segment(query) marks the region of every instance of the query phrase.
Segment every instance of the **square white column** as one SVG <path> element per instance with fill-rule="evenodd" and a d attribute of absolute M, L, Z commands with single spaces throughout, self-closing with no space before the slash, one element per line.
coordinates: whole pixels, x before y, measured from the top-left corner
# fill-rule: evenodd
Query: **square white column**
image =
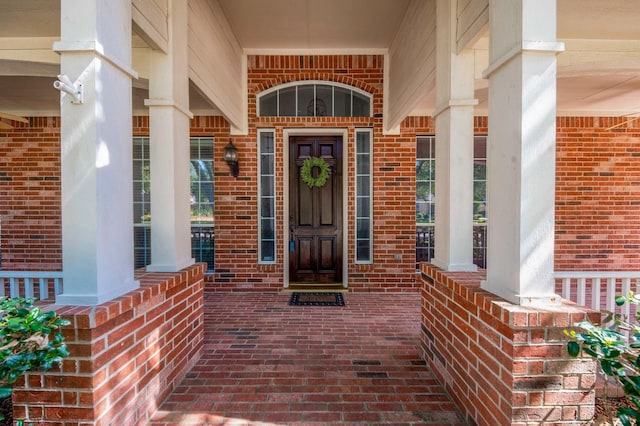
<path fill-rule="evenodd" d="M 167 54 L 157 51 L 151 52 L 149 92 L 150 98 L 144 102 L 149 107 L 150 137 L 151 215 L 151 264 L 146 267 L 148 272 L 175 272 L 194 263 L 191 253 L 190 224 L 190 180 L 189 165 L 190 157 L 189 126 L 192 115 L 189 111 L 188 60 L 188 3 L 181 0 L 170 0 L 169 5 L 169 40 Z"/>
<path fill-rule="evenodd" d="M 529 305 L 545 305 L 559 303 L 561 299 L 554 294 L 554 234 L 556 106 L 556 55 L 564 46 L 556 41 L 556 0 L 492 0 L 490 4 L 490 64 L 484 75 L 489 78 L 489 133 L 487 151 L 488 246 L 487 251 L 488 273 L 483 288 L 516 304 Z"/>
<path fill-rule="evenodd" d="M 473 212 L 474 106 L 478 103 L 474 98 L 474 72 L 473 55 L 471 51 L 456 52 L 456 3 L 448 0 L 438 0 L 436 9 L 437 13 L 436 92 L 437 109 L 434 115 L 436 120 L 435 235 L 435 255 L 431 262 L 436 266 L 447 271 L 477 271 L 477 266 L 473 264 Z"/>
<path fill-rule="evenodd" d="M 70 305 L 93 305 L 105 302 L 136 288 L 138 284 L 133 278 L 132 189 L 132 79 L 138 76 L 129 67 L 131 60 L 131 3 L 127 0 L 104 1 L 96 0 L 61 0 L 61 41 L 54 43 L 54 49 L 61 54 L 61 71 L 83 94 L 81 104 L 70 95 L 61 91 L 62 238 L 63 248 L 63 293 L 56 298 L 56 303 Z"/>

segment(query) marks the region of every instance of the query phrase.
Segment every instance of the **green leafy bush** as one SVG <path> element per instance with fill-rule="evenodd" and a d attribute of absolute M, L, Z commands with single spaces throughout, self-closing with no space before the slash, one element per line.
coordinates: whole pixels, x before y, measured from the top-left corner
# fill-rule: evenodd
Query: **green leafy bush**
<path fill-rule="evenodd" d="M 633 319 L 627 318 L 620 314 L 605 312 L 607 315 L 599 326 L 586 321 L 575 324 L 582 332 L 570 331 L 565 332 L 572 340 L 568 342 L 568 353 L 575 358 L 583 353 L 596 360 L 603 374 L 613 379 L 616 384 L 620 385 L 628 399 L 633 403 L 633 407 L 619 407 L 617 411 L 617 417 L 624 426 L 629 426 L 640 423 L 640 361 L 638 356 L 640 352 L 640 328 L 638 324 L 640 316 L 637 312 Z M 632 293 L 628 297 L 616 296 L 616 303 L 619 307 L 629 302 L 637 307 L 640 303 L 640 298 Z"/>
<path fill-rule="evenodd" d="M 34 305 L 34 299 L 17 298 L 9 299 L 0 296 L 0 398 L 6 398 L 10 396 L 12 390 L 11 385 L 25 372 L 36 369 L 49 370 L 57 363 L 69 355 L 63 336 L 58 330 L 61 326 L 68 325 L 69 321 L 59 318 L 54 311 L 43 312 L 40 308 Z"/>

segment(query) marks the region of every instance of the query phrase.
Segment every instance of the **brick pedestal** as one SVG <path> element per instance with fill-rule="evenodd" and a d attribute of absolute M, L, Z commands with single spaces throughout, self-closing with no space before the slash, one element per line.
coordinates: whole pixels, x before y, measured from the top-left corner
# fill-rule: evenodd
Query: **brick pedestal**
<path fill-rule="evenodd" d="M 14 393 L 14 418 L 25 418 L 37 425 L 141 425 L 146 423 L 162 402 L 201 356 L 203 341 L 203 281 L 205 264 L 198 264 L 176 273 L 148 273 L 137 276 L 141 284 L 139 288 L 109 302 L 93 307 L 50 306 L 63 317 L 71 321 L 71 325 L 63 329 L 71 356 L 64 360 L 60 368 L 44 372 L 29 373 L 16 387 Z"/>
<path fill-rule="evenodd" d="M 595 363 L 589 359 L 573 359 L 566 353 L 567 338 L 562 332 L 576 322 L 588 319 L 595 320 L 598 315 L 569 303 L 547 308 L 528 308 L 512 304 L 479 288 L 484 273 L 447 273 L 429 265 L 422 265 L 422 329 L 421 340 L 423 356 L 470 423 L 479 425 L 580 424 L 591 419 L 594 413 L 595 391 Z"/>

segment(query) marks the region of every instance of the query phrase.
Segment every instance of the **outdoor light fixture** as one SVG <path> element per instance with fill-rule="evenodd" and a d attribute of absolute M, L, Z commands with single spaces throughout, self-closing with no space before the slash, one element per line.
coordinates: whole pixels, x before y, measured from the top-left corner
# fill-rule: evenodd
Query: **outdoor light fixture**
<path fill-rule="evenodd" d="M 230 170 L 230 175 L 237 178 L 239 174 L 238 151 L 236 147 L 235 147 L 230 139 L 229 143 L 225 146 L 224 151 L 224 159 L 228 165 Z"/>

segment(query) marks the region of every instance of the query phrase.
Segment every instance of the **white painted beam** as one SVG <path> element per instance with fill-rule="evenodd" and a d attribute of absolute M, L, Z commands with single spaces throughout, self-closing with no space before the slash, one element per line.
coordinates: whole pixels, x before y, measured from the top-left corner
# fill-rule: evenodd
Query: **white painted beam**
<path fill-rule="evenodd" d="M 189 56 L 190 78 L 197 87 L 199 92 L 212 104 L 220 110 L 231 126 L 232 133 L 245 135 L 248 131 L 247 74 L 246 59 L 240 46 L 228 23 L 220 5 L 217 0 L 190 0 L 189 5 Z"/>
<path fill-rule="evenodd" d="M 134 32 L 155 49 L 167 53 L 169 39 L 168 18 L 168 0 L 132 0 L 131 3 L 133 26 Z"/>
<path fill-rule="evenodd" d="M 400 124 L 426 95 L 435 87 L 436 67 L 436 0 L 413 0 L 410 4 L 399 30 L 389 49 L 389 63 L 385 70 L 385 88 L 388 92 L 385 98 L 386 104 L 383 129 L 384 133 L 391 133 L 393 129 L 397 129 Z"/>

